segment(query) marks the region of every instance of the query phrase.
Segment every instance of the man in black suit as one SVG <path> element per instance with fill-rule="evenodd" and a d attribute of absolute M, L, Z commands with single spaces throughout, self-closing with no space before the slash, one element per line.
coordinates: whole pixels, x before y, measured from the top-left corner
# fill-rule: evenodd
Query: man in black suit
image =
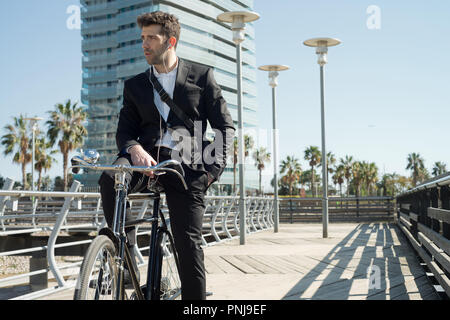
<path fill-rule="evenodd" d="M 180 274 L 183 299 L 205 299 L 206 286 L 203 251 L 201 245 L 202 220 L 205 207 L 204 199 L 207 188 L 220 177 L 226 164 L 226 158 L 234 133 L 233 122 L 211 68 L 178 58 L 175 51 L 180 33 L 180 26 L 175 16 L 158 11 L 141 15 L 136 20 L 141 30 L 142 45 L 146 59 L 150 67 L 147 71 L 125 81 L 123 95 L 123 107 L 120 112 L 116 138 L 119 154 L 115 164 L 130 164 L 140 166 L 150 166 L 171 158 L 182 159 L 188 191 L 186 191 L 179 180 L 175 175 L 167 174 L 156 177 L 165 190 L 173 235 L 180 262 Z M 114 173 L 105 171 L 99 179 L 104 212 L 108 225 L 112 226 L 115 202 Z M 179 119 L 162 99 L 152 84 L 151 72 L 155 75 L 161 85 L 174 102 L 195 123 L 196 133 L 188 131 L 183 120 Z M 155 178 L 151 173 L 149 177 L 138 173 L 126 177 L 130 193 L 142 191 L 146 188 L 148 179 Z M 202 140 L 208 121 L 215 134 L 215 141 L 208 146 L 216 146 L 214 152 L 204 150 L 208 144 Z M 134 227 L 127 230 L 128 245 L 133 253 L 136 237 Z M 199 139 L 188 139 L 201 135 Z"/>

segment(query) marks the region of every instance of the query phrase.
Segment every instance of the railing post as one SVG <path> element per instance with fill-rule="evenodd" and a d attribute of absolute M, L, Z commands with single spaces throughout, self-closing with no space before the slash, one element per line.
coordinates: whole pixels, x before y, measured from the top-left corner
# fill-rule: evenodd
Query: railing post
<path fill-rule="evenodd" d="M 428 218 L 427 212 L 427 208 L 429 207 L 429 191 L 427 190 L 423 190 L 420 194 L 420 213 L 423 217 L 423 224 L 427 226 L 429 228 L 431 228 L 431 220 L 432 219 Z"/>
<path fill-rule="evenodd" d="M 150 203 L 150 200 L 144 200 L 142 203 L 141 207 L 138 214 L 137 219 L 142 219 L 144 216 L 147 210 Z M 138 245 L 138 241 L 136 241 L 136 245 L 134 246 L 134 250 L 135 254 L 139 261 L 139 263 L 143 264 L 145 262 L 142 254 L 139 249 Z M 140 225 L 136 226 L 136 235 L 140 226 L 139 226 Z M 99 202 L 97 205 L 97 209 L 99 206 Z M 170 221 L 167 223 L 170 224 Z M 99 210 L 98 208 L 97 211 Z"/>
<path fill-rule="evenodd" d="M 448 185 L 446 186 L 441 187 L 440 193 L 441 205 L 442 209 L 450 210 L 450 189 Z M 443 235 L 446 239 L 450 239 L 450 224 L 443 221 L 442 225 L 442 229 Z"/>
<path fill-rule="evenodd" d="M 9 197 L 7 196 L 0 196 L 0 217 L 4 215 L 4 211 L 6 206 L 6 202 Z M 14 180 L 10 179 L 11 178 L 6 178 L 6 180 L 3 187 L 5 188 L 2 190 L 12 190 L 14 184 Z M 0 219 L 3 232 L 4 231 L 6 231 L 4 224 L 4 220 L 2 219 Z"/>
<path fill-rule="evenodd" d="M 39 198 L 37 197 L 32 197 L 32 216 L 33 214 L 32 221 L 33 227 L 36 228 L 36 224 L 35 217 L 38 204 L 39 200 Z"/>
<path fill-rule="evenodd" d="M 224 201 L 223 197 L 222 199 L 221 197 L 216 204 L 216 207 L 213 214 L 211 218 L 211 233 L 214 237 L 216 241 L 217 242 L 221 242 L 221 240 L 216 230 L 216 220 L 219 212 L 221 208 Z M 214 199 L 212 199 L 208 202 L 210 203 L 214 203 Z M 206 208 L 208 205 L 207 203 Z"/>
<path fill-rule="evenodd" d="M 360 211 L 359 210 L 359 197 L 356 198 L 356 203 L 357 217 L 358 219 Z"/>
<path fill-rule="evenodd" d="M 439 200 L 438 202 L 440 189 L 439 187 L 435 187 L 437 188 L 433 188 L 430 192 L 431 207 L 436 208 L 440 207 L 439 206 Z M 440 229 L 440 224 L 439 220 L 431 218 L 431 228 L 438 233 L 439 233 Z"/>
<path fill-rule="evenodd" d="M 67 196 L 53 228 L 52 232 L 49 238 L 47 248 L 47 256 L 49 267 L 54 276 L 57 281 L 59 287 L 65 287 L 65 281 L 58 268 L 56 263 L 55 256 L 55 250 L 54 246 L 60 230 L 63 223 L 66 218 L 70 208 L 71 203 L 74 198 L 73 196 Z M 82 183 L 76 180 L 75 179 L 69 191 L 70 192 L 77 192 Z"/>
<path fill-rule="evenodd" d="M 33 252 L 29 261 L 29 268 L 30 272 L 36 271 L 48 268 L 47 259 L 44 251 L 36 251 L 38 252 Z M 48 288 L 48 271 L 30 276 L 30 284 L 32 291 L 36 291 Z"/>
<path fill-rule="evenodd" d="M 289 199 L 290 207 L 290 219 L 292 225 L 293 223 L 293 211 L 292 202 L 292 198 Z"/>

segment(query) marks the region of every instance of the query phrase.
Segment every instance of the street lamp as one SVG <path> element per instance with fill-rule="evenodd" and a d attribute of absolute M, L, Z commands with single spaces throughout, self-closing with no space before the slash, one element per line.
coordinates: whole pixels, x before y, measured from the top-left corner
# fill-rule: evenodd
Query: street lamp
<path fill-rule="evenodd" d="M 43 120 L 43 118 L 39 117 L 33 117 L 29 118 L 24 118 L 24 120 L 30 120 L 32 125 L 32 175 L 31 190 L 34 191 L 34 174 L 35 154 L 35 133 L 38 128 L 37 121 Z"/>
<path fill-rule="evenodd" d="M 246 221 L 245 188 L 244 179 L 244 146 L 243 123 L 242 89 L 242 71 L 241 50 L 242 52 L 241 44 L 245 39 L 245 23 L 259 19 L 259 15 L 253 12 L 239 11 L 234 11 L 232 12 L 225 12 L 217 16 L 217 20 L 220 22 L 224 22 L 231 23 L 233 41 L 236 45 L 237 86 L 238 119 L 238 134 L 239 176 L 239 183 L 240 199 L 239 203 L 240 221 L 240 244 L 245 245 Z"/>
<path fill-rule="evenodd" d="M 275 89 L 278 84 L 277 79 L 278 75 L 279 75 L 278 71 L 282 71 L 290 69 L 289 67 L 284 65 L 265 65 L 259 67 L 258 70 L 268 71 L 269 81 L 269 85 L 272 89 L 272 104 L 273 126 L 273 150 L 274 172 L 274 216 L 275 220 L 274 227 L 274 232 L 278 232 L 279 226 L 279 213 L 278 190 L 278 132 L 276 122 L 276 93 Z"/>
<path fill-rule="evenodd" d="M 318 56 L 318 63 L 320 66 L 320 76 L 321 98 L 321 118 L 322 140 L 322 175 L 323 189 L 322 210 L 323 234 L 323 238 L 328 238 L 328 215 L 327 172 L 327 164 L 325 142 L 325 122 L 324 99 L 324 83 L 323 68 L 327 61 L 327 57 L 328 47 L 339 45 L 341 42 L 340 40 L 332 38 L 314 38 L 304 41 L 304 45 L 311 47 L 316 47 L 316 53 Z"/>

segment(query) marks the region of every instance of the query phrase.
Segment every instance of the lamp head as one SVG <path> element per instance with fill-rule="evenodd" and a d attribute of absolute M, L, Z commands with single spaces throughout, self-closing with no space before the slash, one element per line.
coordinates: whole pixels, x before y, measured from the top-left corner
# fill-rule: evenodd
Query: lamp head
<path fill-rule="evenodd" d="M 316 48 L 316 53 L 318 56 L 318 63 L 320 66 L 324 66 L 328 61 L 327 60 L 327 55 L 328 49 L 327 42 L 325 41 L 320 41 L 319 40 L 318 45 Z"/>
<path fill-rule="evenodd" d="M 278 85 L 278 81 L 277 81 L 279 73 L 276 71 L 270 71 L 269 74 L 269 86 L 273 88 L 274 88 Z"/>
<path fill-rule="evenodd" d="M 278 84 L 277 80 L 279 73 L 278 71 L 282 71 L 290 69 L 289 68 L 289 67 L 285 65 L 265 65 L 258 67 L 258 69 L 264 71 L 268 71 L 269 81 L 269 86 L 273 88 L 275 88 Z"/>
<path fill-rule="evenodd" d="M 314 38 L 304 41 L 304 45 L 312 47 L 316 47 L 316 53 L 318 56 L 318 63 L 320 66 L 324 66 L 328 61 L 327 62 L 327 57 L 328 47 L 338 45 L 342 42 L 338 39 L 330 38 Z"/>
<path fill-rule="evenodd" d="M 254 21 L 260 18 L 257 13 L 244 11 L 233 11 L 231 12 L 225 12 L 217 16 L 217 20 L 221 22 L 227 22 L 232 24 L 231 28 L 233 32 L 232 36 L 234 44 L 241 44 L 245 39 L 245 23 Z"/>

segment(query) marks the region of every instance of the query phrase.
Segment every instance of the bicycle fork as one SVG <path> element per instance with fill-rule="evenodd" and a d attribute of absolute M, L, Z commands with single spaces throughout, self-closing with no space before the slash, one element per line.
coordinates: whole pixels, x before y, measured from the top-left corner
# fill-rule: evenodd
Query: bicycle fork
<path fill-rule="evenodd" d="M 153 217 L 151 232 L 150 246 L 150 250 L 148 268 L 146 288 L 145 297 L 146 300 L 154 299 L 153 294 L 153 287 L 157 279 L 155 279 L 156 256 L 157 250 L 156 246 L 157 244 L 158 216 L 160 208 L 159 209 L 160 203 L 160 196 L 154 199 L 153 212 L 152 219 Z"/>
<path fill-rule="evenodd" d="M 126 194 L 127 188 L 125 182 L 125 172 L 115 173 L 115 182 L 116 198 L 114 218 L 113 225 L 113 230 L 114 234 L 119 240 L 119 248 L 118 257 L 116 257 L 119 270 L 115 295 L 116 300 L 123 300 L 124 296 L 124 264 L 123 260 L 125 247 L 126 243 L 125 224 L 126 214 Z"/>

